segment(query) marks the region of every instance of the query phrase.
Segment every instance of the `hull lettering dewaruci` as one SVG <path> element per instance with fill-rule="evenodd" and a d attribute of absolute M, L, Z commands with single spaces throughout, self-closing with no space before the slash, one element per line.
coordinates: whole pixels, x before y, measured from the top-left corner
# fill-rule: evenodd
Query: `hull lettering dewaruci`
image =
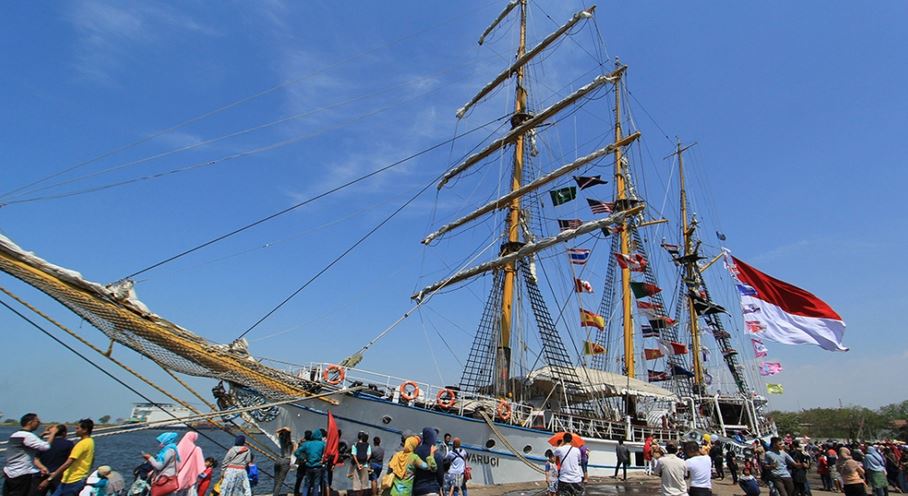
<path fill-rule="evenodd" d="M 467 461 L 472 464 L 488 465 L 492 467 L 497 467 L 499 464 L 499 458 L 495 456 L 479 454 L 474 453 L 470 452 L 467 457 Z"/>

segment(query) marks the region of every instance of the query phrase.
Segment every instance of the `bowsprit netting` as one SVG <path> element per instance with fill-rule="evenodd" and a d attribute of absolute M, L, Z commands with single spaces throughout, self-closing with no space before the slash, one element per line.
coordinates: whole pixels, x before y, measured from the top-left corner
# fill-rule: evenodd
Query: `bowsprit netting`
<path fill-rule="evenodd" d="M 256 390 L 269 399 L 276 401 L 311 396 L 314 384 L 306 380 L 262 365 L 246 353 L 244 347 L 216 345 L 152 313 L 128 291 L 124 291 L 122 287 L 107 287 L 86 280 L 78 273 L 51 264 L 23 250 L 5 237 L 0 236 L 0 270 L 32 286 L 53 298 L 90 323 L 112 340 L 137 352 L 172 371 L 194 376 L 212 378 L 240 384 Z"/>

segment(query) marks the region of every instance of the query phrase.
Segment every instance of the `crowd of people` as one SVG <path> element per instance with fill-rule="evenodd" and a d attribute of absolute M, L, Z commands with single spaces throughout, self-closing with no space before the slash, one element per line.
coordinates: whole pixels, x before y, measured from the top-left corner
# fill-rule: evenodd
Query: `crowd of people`
<path fill-rule="evenodd" d="M 198 433 L 190 430 L 181 436 L 174 432 L 166 432 L 155 437 L 160 449 L 154 454 L 142 453 L 143 463 L 133 470 L 134 482 L 127 489 L 122 477 L 108 466 L 95 467 L 94 422 L 89 419 L 80 420 L 75 427 L 78 442 L 68 441 L 66 425 L 51 425 L 37 435 L 41 422 L 36 414 L 30 412 L 20 419 L 21 428 L 10 436 L 4 468 L 3 496 L 208 496 L 250 496 L 258 482 L 259 470 L 244 436 L 238 435 L 220 462 L 204 455 L 197 443 Z M 324 429 L 307 430 L 298 442 L 293 442 L 291 430 L 285 427 L 275 432 L 280 452 L 275 462 L 273 496 L 290 493 L 287 477 L 295 463 L 296 479 L 292 487 L 292 496 L 331 496 L 336 471 L 350 479 L 350 496 L 376 496 L 387 493 L 393 496 L 467 496 L 467 482 L 472 478 L 468 455 L 458 438 L 446 433 L 439 441 L 439 432 L 432 428 L 425 428 L 420 435 L 404 434 L 394 453 L 387 461 L 381 438 L 359 431 L 353 444 L 343 440 L 341 431 L 337 429 L 333 447 L 327 445 L 328 432 Z"/>
<path fill-rule="evenodd" d="M 908 446 L 887 441 L 874 443 L 840 443 L 829 441 L 825 443 L 813 443 L 807 438 L 799 440 L 789 434 L 784 437 L 773 437 L 767 444 L 757 438 L 745 449 L 730 443 L 712 442 L 707 434 L 701 443 L 689 441 L 679 446 L 671 442 L 662 447 L 649 437 L 644 445 L 645 472 L 661 477 L 663 496 L 703 496 L 712 494 L 712 481 L 725 479 L 727 469 L 732 484 L 738 486 L 746 496 L 812 496 L 812 490 L 808 475 L 814 467 L 821 482 L 821 491 L 842 493 L 847 496 L 888 496 L 889 492 L 908 493 Z"/>

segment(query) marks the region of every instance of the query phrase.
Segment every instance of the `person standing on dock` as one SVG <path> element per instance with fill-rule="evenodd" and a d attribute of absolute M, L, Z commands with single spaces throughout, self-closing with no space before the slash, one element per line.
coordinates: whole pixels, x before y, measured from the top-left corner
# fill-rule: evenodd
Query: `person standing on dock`
<path fill-rule="evenodd" d="M 206 470 L 205 458 L 202 449 L 196 444 L 198 439 L 198 433 L 194 431 L 190 431 L 183 435 L 177 447 L 177 453 L 180 461 L 177 476 L 178 485 L 181 493 L 186 492 L 189 496 L 194 496 L 198 495 L 200 478 Z"/>
<path fill-rule="evenodd" d="M 688 441 L 685 445 L 685 452 L 687 456 L 685 462 L 690 478 L 690 486 L 688 492 L 690 496 L 712 496 L 711 486 L 712 462 L 709 456 L 705 454 L 701 454 L 701 450 L 697 443 L 693 441 Z"/>
<path fill-rule="evenodd" d="M 52 496 L 75 496 L 84 488 L 87 477 L 90 473 L 94 458 L 95 444 L 91 436 L 95 423 L 90 419 L 82 419 L 77 424 L 75 434 L 81 438 L 75 445 L 67 461 L 56 470 L 50 473 L 47 480 L 39 484 L 39 490 L 43 490 L 48 484 L 48 480 L 54 480 L 62 474 L 61 482 L 54 492 Z"/>
<path fill-rule="evenodd" d="M 160 446 L 158 453 L 154 456 L 144 452 L 143 457 L 151 464 L 155 471 L 152 481 L 151 496 L 166 496 L 174 493 L 179 490 L 178 471 L 180 460 L 178 449 L 176 443 L 178 436 L 175 432 L 166 432 L 159 435 L 156 439 Z"/>
<path fill-rule="evenodd" d="M 290 470 L 291 457 L 294 451 L 292 436 L 291 430 L 287 427 L 282 427 L 276 431 L 280 452 L 280 458 L 274 462 L 274 479 L 273 496 L 277 496 L 288 493 L 282 489 L 284 482 Z"/>
<path fill-rule="evenodd" d="M 678 448 L 672 442 L 665 447 L 667 454 L 658 459 L 653 469 L 653 473 L 661 478 L 661 496 L 687 496 L 687 485 L 685 480 L 688 471 L 684 461 L 676 456 Z"/>
<path fill-rule="evenodd" d="M 624 441 L 619 439 L 616 449 L 617 464 L 616 465 L 614 474 L 612 478 L 617 478 L 618 476 L 619 468 L 623 468 L 623 480 L 626 480 L 627 476 L 627 470 L 630 454 L 629 449 L 624 445 Z"/>
<path fill-rule="evenodd" d="M 3 491 L 3 496 L 29 496 L 35 493 L 42 472 L 40 462 L 36 464 L 35 457 L 38 452 L 45 452 L 49 450 L 57 434 L 57 426 L 52 426 L 46 431 L 47 441 L 41 439 L 33 432 L 42 424 L 36 413 L 28 413 L 20 418 L 21 429 L 10 436 L 6 453 L 6 462 L 3 469 L 4 480 Z"/>
<path fill-rule="evenodd" d="M 251 453 L 246 444 L 245 436 L 239 434 L 235 439 L 234 446 L 228 450 L 222 462 L 222 471 L 221 496 L 251 496 L 252 493 L 246 469 L 251 460 Z"/>
<path fill-rule="evenodd" d="M 382 476 L 382 470 L 383 472 L 385 451 L 381 444 L 381 438 L 376 435 L 373 439 L 372 456 L 370 463 L 370 468 L 371 470 L 369 478 L 371 482 L 372 496 L 380 496 L 379 485 L 379 481 Z"/>
<path fill-rule="evenodd" d="M 573 438 L 570 433 L 565 433 L 563 437 L 563 444 L 555 449 L 555 458 L 560 462 L 560 466 L 558 480 L 558 494 L 568 496 L 576 496 L 583 493 L 583 472 L 580 464 L 581 460 L 580 451 L 571 444 Z"/>
<path fill-rule="evenodd" d="M 47 477 L 50 473 L 56 471 L 69 457 L 75 444 L 71 441 L 66 439 L 67 431 L 65 424 L 57 424 L 56 435 L 53 440 L 48 442 L 51 446 L 49 450 L 39 453 L 35 460 L 35 464 L 45 475 L 43 480 L 48 480 L 48 484 L 44 490 L 38 491 L 37 496 L 46 496 L 54 491 L 60 483 L 59 479 L 51 480 Z"/>

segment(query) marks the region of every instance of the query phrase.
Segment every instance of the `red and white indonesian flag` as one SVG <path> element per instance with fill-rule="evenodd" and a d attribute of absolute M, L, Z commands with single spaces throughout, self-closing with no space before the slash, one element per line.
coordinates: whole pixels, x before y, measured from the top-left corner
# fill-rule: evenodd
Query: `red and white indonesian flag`
<path fill-rule="evenodd" d="M 849 351 L 841 344 L 846 327 L 841 317 L 827 304 L 809 292 L 780 280 L 774 278 L 732 257 L 734 266 L 728 267 L 738 280 L 738 285 L 745 320 L 748 324 L 748 331 L 761 338 L 785 344 L 814 344 L 831 351 Z"/>

